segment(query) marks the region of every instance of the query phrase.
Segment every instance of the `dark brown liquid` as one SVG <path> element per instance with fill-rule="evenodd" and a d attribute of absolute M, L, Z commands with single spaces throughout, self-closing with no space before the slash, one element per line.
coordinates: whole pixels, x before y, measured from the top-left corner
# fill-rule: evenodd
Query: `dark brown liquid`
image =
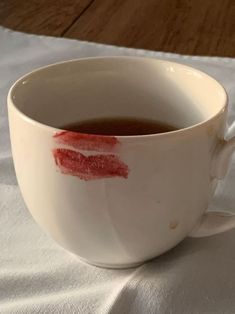
<path fill-rule="evenodd" d="M 99 119 L 93 119 L 81 121 L 66 125 L 61 126 L 62 129 L 81 133 L 101 135 L 125 136 L 138 135 L 142 135 L 162 133 L 173 131 L 177 129 L 176 127 L 167 124 L 152 120 L 148 119 L 132 118 L 101 118 Z"/>

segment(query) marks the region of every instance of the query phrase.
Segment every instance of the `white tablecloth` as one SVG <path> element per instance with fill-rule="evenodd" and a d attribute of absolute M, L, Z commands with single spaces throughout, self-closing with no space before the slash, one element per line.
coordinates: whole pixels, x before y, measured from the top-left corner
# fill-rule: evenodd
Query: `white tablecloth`
<path fill-rule="evenodd" d="M 235 59 L 223 58 L 191 57 L 172 54 L 116 47 L 71 40 L 29 35 L 15 32 L 0 28 L 0 313 L 62 313 L 101 314 L 105 313 L 120 314 L 166 314 L 175 313 L 184 314 L 235 313 L 235 230 L 211 237 L 199 239 L 188 239 L 168 253 L 136 269 L 122 270 L 107 270 L 94 267 L 79 262 L 75 257 L 64 250 L 40 230 L 28 212 L 22 199 L 16 180 L 11 155 L 7 117 L 6 95 L 11 84 L 22 75 L 35 68 L 57 61 L 80 57 L 112 55 L 130 55 L 147 56 L 175 60 L 203 70 L 218 79 L 226 88 L 230 99 L 228 123 L 231 127 L 230 135 L 235 134 Z M 211 205 L 212 209 L 235 211 L 235 159 L 234 157 L 230 170 L 225 180 L 221 182 Z"/>

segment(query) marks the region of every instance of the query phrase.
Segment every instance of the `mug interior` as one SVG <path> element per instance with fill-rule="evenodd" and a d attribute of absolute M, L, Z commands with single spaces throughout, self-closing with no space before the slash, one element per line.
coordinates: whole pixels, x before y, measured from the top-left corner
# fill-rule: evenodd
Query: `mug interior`
<path fill-rule="evenodd" d="M 88 119 L 114 117 L 131 117 L 157 120 L 179 128 L 183 128 L 195 125 L 211 118 L 224 108 L 226 104 L 226 94 L 222 86 L 215 80 L 204 73 L 190 67 L 172 62 L 143 58 L 121 57 L 109 57 L 107 58 L 96 58 L 80 59 L 56 64 L 39 69 L 23 77 L 16 82 L 10 91 L 9 96 L 14 106 L 23 114 L 29 118 L 45 125 L 59 128 L 64 125 Z"/>

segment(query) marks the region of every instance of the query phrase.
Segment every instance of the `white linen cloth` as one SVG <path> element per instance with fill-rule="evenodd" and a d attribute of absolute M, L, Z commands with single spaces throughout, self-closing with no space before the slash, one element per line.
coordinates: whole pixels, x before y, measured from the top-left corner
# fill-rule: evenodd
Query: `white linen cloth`
<path fill-rule="evenodd" d="M 11 155 L 7 116 L 6 95 L 12 83 L 22 75 L 38 67 L 58 61 L 81 57 L 113 55 L 133 55 L 154 57 L 173 60 L 194 66 L 212 75 L 224 85 L 230 97 L 228 123 L 231 127 L 230 136 L 235 135 L 235 59 L 225 58 L 193 57 L 158 52 L 130 49 L 72 40 L 30 35 L 11 31 L 0 27 L 0 313 L 34 313 L 129 314 L 169 314 L 173 313 L 186 314 L 217 314 L 235 313 L 235 229 L 212 237 L 197 239 L 187 239 L 168 253 L 136 269 L 118 270 L 108 270 L 86 265 L 60 247 L 55 242 L 42 232 L 33 220 L 25 206 L 16 181 Z M 225 180 L 221 182 L 211 205 L 211 209 L 235 211 L 235 157 Z"/>

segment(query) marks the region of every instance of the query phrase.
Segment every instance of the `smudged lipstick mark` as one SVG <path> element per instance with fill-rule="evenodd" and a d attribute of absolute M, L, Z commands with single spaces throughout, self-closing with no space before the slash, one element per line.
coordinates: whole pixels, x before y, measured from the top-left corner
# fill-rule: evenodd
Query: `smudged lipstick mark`
<path fill-rule="evenodd" d="M 112 136 L 101 136 L 90 134 L 83 134 L 75 132 L 67 131 L 61 131 L 63 132 L 55 133 L 54 137 L 57 143 L 60 144 L 68 145 L 71 147 L 78 149 L 89 151 L 105 152 L 109 152 L 113 151 L 115 147 L 119 144 L 120 144 L 117 138 Z"/>
<path fill-rule="evenodd" d="M 64 131 L 57 133 L 53 136 L 57 144 L 68 146 L 68 148 L 57 148 L 53 150 L 54 161 L 62 173 L 69 175 L 76 176 L 84 180 L 91 180 L 105 178 L 118 177 L 127 178 L 129 170 L 127 165 L 115 154 L 113 154 L 120 143 L 116 137 L 112 136 L 102 136 L 90 134 L 84 134 L 68 131 Z M 81 150 L 95 152 L 103 152 L 106 154 L 85 155 L 77 150 Z"/>
<path fill-rule="evenodd" d="M 53 149 L 53 154 L 56 164 L 59 168 L 63 174 L 77 176 L 81 179 L 86 180 L 91 180 L 105 178 L 117 177 L 128 178 L 128 166 L 119 159 L 119 157 L 113 154 L 109 154 L 103 155 L 101 154 L 86 156 L 79 152 L 73 150 L 61 148 Z"/>

